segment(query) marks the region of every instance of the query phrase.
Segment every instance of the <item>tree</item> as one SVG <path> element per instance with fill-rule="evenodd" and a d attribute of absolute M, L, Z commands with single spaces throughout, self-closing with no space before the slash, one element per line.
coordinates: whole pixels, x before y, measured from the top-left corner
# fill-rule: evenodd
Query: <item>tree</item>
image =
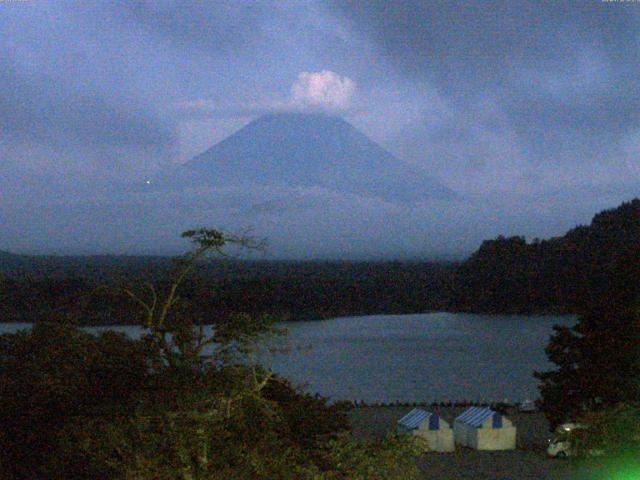
<path fill-rule="evenodd" d="M 457 309 L 479 312 L 529 313 L 536 311 L 586 312 L 590 310 L 594 300 L 605 299 L 609 302 L 613 299 L 621 304 L 634 302 L 640 292 L 640 199 L 635 199 L 610 210 L 606 210 L 595 215 L 589 226 L 579 226 L 568 231 L 564 236 L 527 244 L 523 237 L 498 238 L 483 242 L 479 249 L 461 264 L 454 278 L 452 305 Z"/>
<path fill-rule="evenodd" d="M 548 359 L 557 365 L 557 369 L 544 372 L 536 372 L 535 376 L 542 381 L 540 407 L 547 417 L 552 428 L 565 421 L 574 421 L 586 412 L 594 412 L 626 402 L 635 402 L 640 396 L 640 314 L 636 307 L 614 303 L 596 307 L 580 317 L 574 327 L 554 327 L 555 332 L 546 348 Z"/>
<path fill-rule="evenodd" d="M 180 288 L 199 263 L 212 254 L 222 259 L 229 256 L 225 249 L 231 246 L 241 249 L 262 250 L 265 243 L 246 235 L 226 235 L 217 230 L 201 228 L 196 230 L 185 231 L 181 237 L 191 240 L 195 247 L 192 251 L 175 260 L 173 279 L 166 292 L 159 293 L 151 282 L 146 282 L 141 292 L 131 287 L 122 287 L 120 291 L 139 305 L 141 315 L 140 322 L 146 330 L 148 340 L 156 346 L 163 362 L 170 367 L 183 367 L 200 368 L 213 358 L 204 355 L 204 350 L 215 343 L 219 346 L 213 353 L 220 358 L 228 358 L 235 353 L 248 354 L 255 346 L 257 341 L 263 336 L 276 333 L 271 317 L 262 316 L 257 318 L 244 315 L 232 315 L 222 320 L 215 316 L 203 318 L 202 310 L 191 308 L 194 301 L 188 302 L 178 294 Z M 206 335 L 204 327 L 206 322 L 214 327 L 212 334 Z"/>
<path fill-rule="evenodd" d="M 135 395 L 148 381 L 147 361 L 148 354 L 143 343 L 128 339 L 124 335 L 109 331 L 96 335 L 84 332 L 72 325 L 49 323 L 37 323 L 30 329 L 11 334 L 0 335 L 0 436 L 0 478 L 28 479 L 49 477 L 46 471 L 49 461 L 60 454 L 60 440 L 67 426 L 74 422 L 77 415 L 98 416 L 107 411 L 114 415 L 130 409 L 135 402 Z"/>
<path fill-rule="evenodd" d="M 11 369 L 24 364 L 24 374 L 16 377 L 14 386 L 0 391 L 0 409 L 7 419 L 17 412 L 26 414 L 43 445 L 36 443 L 42 456 L 33 470 L 29 458 L 16 455 L 1 465 L 11 478 L 90 479 L 122 479 L 141 478 L 194 480 L 199 479 L 298 479 L 323 480 L 384 478 L 391 480 L 416 478 L 415 445 L 397 439 L 369 443 L 357 440 L 349 433 L 345 405 L 330 405 L 326 399 L 298 391 L 267 369 L 256 363 L 252 355 L 264 337 L 275 333 L 271 318 L 238 315 L 216 320 L 211 330 L 206 329 L 200 311 L 179 295 L 180 287 L 191 272 L 208 254 L 226 255 L 225 247 L 257 248 L 261 244 L 246 237 L 226 236 L 215 230 L 202 229 L 185 232 L 182 236 L 193 240 L 195 249 L 176 261 L 173 283 L 160 292 L 151 282 L 142 288 L 122 287 L 121 292 L 137 304 L 146 334 L 138 341 L 105 333 L 119 348 L 105 349 L 96 337 L 72 327 L 40 326 L 15 336 L 5 336 L 0 353 L 0 387 L 11 380 Z M 34 395 L 29 385 L 33 377 L 42 373 L 47 395 Z M 35 443 L 13 444 L 11 435 L 3 436 L 6 446 L 24 453 Z M 53 435 L 47 435 L 49 416 L 62 419 L 54 424 Z M 128 378 L 131 357 L 140 361 L 131 364 L 141 377 Z M 19 433 L 30 431 L 23 421 L 13 429 Z M 97 365 L 94 378 L 86 373 L 86 366 Z M 50 405 L 51 390 L 62 400 Z M 30 402 L 22 406 L 23 398 L 30 396 Z M 100 361 L 89 362 L 95 355 Z"/>

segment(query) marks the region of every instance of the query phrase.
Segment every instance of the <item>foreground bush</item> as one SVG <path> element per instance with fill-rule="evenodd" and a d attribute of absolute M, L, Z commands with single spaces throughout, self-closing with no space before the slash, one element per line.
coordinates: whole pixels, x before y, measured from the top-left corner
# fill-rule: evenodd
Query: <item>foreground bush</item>
<path fill-rule="evenodd" d="M 621 403 L 612 407 L 584 414 L 579 421 L 587 426 L 584 434 L 576 437 L 576 445 L 579 453 L 587 457 L 594 452 L 600 453 L 604 456 L 615 458 L 635 457 L 640 460 L 640 403 Z"/>
<path fill-rule="evenodd" d="M 349 433 L 345 405 L 329 405 L 326 399 L 302 393 L 253 361 L 253 354 L 261 340 L 275 332 L 269 318 L 237 315 L 216 321 L 212 334 L 206 335 L 188 305 L 177 296 L 182 281 L 208 252 L 221 253 L 227 243 L 251 246 L 247 239 L 229 238 L 214 230 L 198 230 L 184 233 L 197 244 L 195 250 L 176 264 L 175 281 L 166 292 L 157 292 L 150 283 L 146 289 L 123 288 L 121 292 L 138 304 L 146 334 L 138 341 L 111 332 L 95 336 L 71 326 L 38 324 L 30 331 L 0 336 L 0 419 L 5 427 L 0 434 L 2 476 L 15 479 L 197 479 L 252 480 L 298 479 L 321 480 L 370 479 L 409 480 L 416 477 L 415 446 L 393 438 L 380 442 L 360 442 Z"/>
<path fill-rule="evenodd" d="M 0 439 L 0 468 L 8 478 L 48 478 L 43 469 L 50 459 L 60 454 L 60 438 L 63 431 L 78 415 L 113 415 L 128 410 L 135 401 L 135 394 L 148 382 L 147 353 L 144 343 L 134 341 L 114 332 L 106 332 L 96 336 L 81 331 L 74 327 L 55 324 L 37 324 L 29 331 L 0 335 Z"/>
<path fill-rule="evenodd" d="M 0 413 L 3 426 L 0 436 L 3 451 L 1 467 L 4 478 L 97 479 L 219 479 L 348 479 L 411 479 L 416 473 L 413 447 L 392 438 L 382 442 L 357 441 L 349 432 L 345 405 L 329 405 L 325 399 L 295 390 L 289 383 L 258 367 L 232 365 L 216 366 L 208 364 L 198 369 L 168 367 L 158 371 L 149 370 L 149 359 L 156 356 L 144 341 L 127 339 L 111 332 L 95 336 L 69 326 L 39 324 L 31 330 L 0 337 Z"/>
<path fill-rule="evenodd" d="M 640 399 L 640 311 L 635 304 L 617 303 L 609 299 L 602 299 L 600 305 L 581 315 L 573 328 L 554 326 L 554 332 L 545 350 L 550 361 L 556 365 L 555 369 L 543 372 L 536 372 L 535 376 L 541 380 L 539 406 L 549 421 L 552 429 L 562 423 L 575 421 L 586 412 L 595 412 L 613 407 L 622 403 L 632 404 Z"/>

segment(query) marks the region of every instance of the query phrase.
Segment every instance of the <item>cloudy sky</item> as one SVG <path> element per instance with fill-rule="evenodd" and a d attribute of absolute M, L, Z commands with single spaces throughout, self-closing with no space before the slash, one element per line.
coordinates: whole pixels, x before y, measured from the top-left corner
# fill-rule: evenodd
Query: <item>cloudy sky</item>
<path fill-rule="evenodd" d="M 640 194 L 640 3 L 592 0 L 519 2 L 329 1 L 220 2 L 0 0 L 0 249 L 27 252 L 91 253 L 161 252 L 178 246 L 170 240 L 195 223 L 234 229 L 249 227 L 269 240 L 275 257 L 462 255 L 477 247 L 482 239 L 500 234 L 539 237 L 558 235 L 596 213 Z M 396 204 L 331 192 L 256 189 L 251 192 L 200 190 L 144 195 L 121 186 L 178 166 L 266 112 L 320 110 L 340 115 L 383 147 L 461 195 L 456 201 L 414 205 Z M 246 206 L 267 201 L 284 207 L 260 214 Z M 304 206 L 291 210 L 292 201 Z"/>

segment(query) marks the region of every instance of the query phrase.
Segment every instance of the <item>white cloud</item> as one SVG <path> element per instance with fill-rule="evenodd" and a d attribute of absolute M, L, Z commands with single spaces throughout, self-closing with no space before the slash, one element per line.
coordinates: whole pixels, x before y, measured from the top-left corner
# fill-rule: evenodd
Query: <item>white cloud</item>
<path fill-rule="evenodd" d="M 169 114 L 177 120 L 179 134 L 179 157 L 181 162 L 185 161 L 223 139 L 257 117 L 269 113 L 305 111 L 327 111 L 333 113 L 342 113 L 350 109 L 356 86 L 355 82 L 346 76 L 341 76 L 332 71 L 325 70 L 318 72 L 301 72 L 292 86 L 288 97 L 274 94 L 259 95 L 259 97 L 248 100 L 239 99 L 235 101 L 227 102 L 204 97 L 188 100 L 177 101 L 171 105 Z M 351 108 L 351 114 L 355 109 Z"/>
<path fill-rule="evenodd" d="M 172 112 L 179 120 L 188 121 L 200 120 L 249 118 L 272 112 L 281 112 L 314 109 L 341 111 L 349 109 L 356 86 L 355 82 L 346 76 L 341 76 L 332 71 L 325 70 L 318 72 L 301 72 L 291 87 L 289 98 L 273 95 L 268 95 L 249 101 L 240 101 L 230 103 L 207 98 L 179 101 L 172 105 Z"/>
<path fill-rule="evenodd" d="M 328 70 L 324 70 L 320 72 L 303 72 L 299 74 L 296 82 L 292 85 L 291 92 L 291 103 L 293 107 L 303 108 L 307 107 L 335 110 L 345 110 L 349 108 L 355 89 L 355 82 L 347 77 L 342 77 L 334 72 Z"/>

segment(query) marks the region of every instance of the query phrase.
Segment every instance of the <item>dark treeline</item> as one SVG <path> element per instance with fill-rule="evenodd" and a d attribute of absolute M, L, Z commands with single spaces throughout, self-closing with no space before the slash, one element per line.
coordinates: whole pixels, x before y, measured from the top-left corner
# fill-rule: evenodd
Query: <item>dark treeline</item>
<path fill-rule="evenodd" d="M 184 285 L 182 295 L 203 309 L 198 313 L 204 322 L 236 312 L 255 314 L 271 314 L 282 320 L 316 319 L 345 315 L 359 315 L 389 313 L 416 313 L 447 308 L 449 283 L 457 265 L 413 262 L 285 262 L 247 261 L 229 263 L 211 262 L 200 266 L 197 274 Z M 169 283 L 172 264 L 170 259 L 158 257 L 21 257 L 5 255 L 4 277 L 0 284 L 0 314 L 3 321 L 36 321 L 40 318 L 72 314 L 87 324 L 125 324 L 133 321 L 136 304 L 116 291 L 119 286 L 131 286 L 144 296 L 143 282 L 151 278 L 160 291 Z"/>
<path fill-rule="evenodd" d="M 640 287 L 640 200 L 636 199 L 597 214 L 589 226 L 578 226 L 561 237 L 527 243 L 523 237 L 501 237 L 487 241 L 463 263 L 395 262 L 293 262 L 259 261 L 211 262 L 201 265 L 196 276 L 184 286 L 183 295 L 201 305 L 203 321 L 237 312 L 274 315 L 283 320 L 315 319 L 349 315 L 417 313 L 438 310 L 490 313 L 580 313 L 591 306 L 592 300 L 613 297 L 620 301 L 634 298 Z M 0 314 L 3 321 L 30 321 L 72 314 L 85 324 L 131 323 L 137 306 L 122 295 L 117 295 L 112 291 L 121 285 L 139 286 L 152 277 L 160 290 L 168 284 L 173 262 L 167 257 L 138 257 L 96 256 L 92 257 L 18 256 L 0 252 Z M 96 292 L 97 287 L 109 286 Z"/>
<path fill-rule="evenodd" d="M 481 246 L 457 271 L 453 282 L 455 286 L 451 301 L 454 308 L 459 310 L 490 313 L 497 312 L 521 313 L 536 312 L 563 312 L 578 313 L 590 308 L 594 301 L 605 298 L 625 303 L 633 300 L 640 290 L 640 200 L 635 199 L 614 209 L 604 211 L 596 215 L 589 226 L 578 226 L 561 237 L 527 243 L 523 237 L 502 237 L 484 242 Z"/>

